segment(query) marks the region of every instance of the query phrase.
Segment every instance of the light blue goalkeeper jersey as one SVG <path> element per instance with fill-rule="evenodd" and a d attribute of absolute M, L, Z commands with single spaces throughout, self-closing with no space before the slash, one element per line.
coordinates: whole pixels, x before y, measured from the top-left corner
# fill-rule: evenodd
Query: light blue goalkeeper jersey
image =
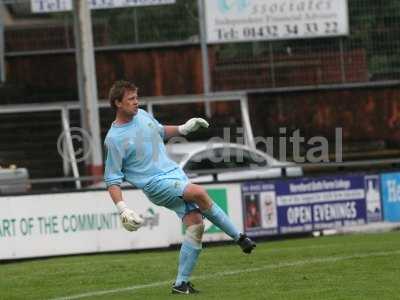
<path fill-rule="evenodd" d="M 124 180 L 134 185 L 138 188 L 142 188 L 147 184 L 173 170 L 179 168 L 178 165 L 167 156 L 166 149 L 163 141 L 165 133 L 162 125 L 144 110 L 140 109 L 130 122 L 120 125 L 113 124 L 109 130 L 105 139 L 106 155 L 104 178 L 107 186 L 116 185 L 120 185 Z"/>

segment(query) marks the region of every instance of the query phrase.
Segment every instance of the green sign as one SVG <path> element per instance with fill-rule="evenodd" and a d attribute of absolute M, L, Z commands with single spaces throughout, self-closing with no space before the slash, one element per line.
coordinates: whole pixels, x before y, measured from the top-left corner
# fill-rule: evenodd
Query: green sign
<path fill-rule="evenodd" d="M 227 198 L 227 193 L 225 188 L 221 188 L 223 189 L 207 189 L 207 191 L 209 195 L 220 208 L 228 215 L 229 215 L 228 211 Z M 213 224 L 211 226 L 207 228 L 206 226 L 205 231 L 205 233 L 219 233 L 223 231 Z"/>
<path fill-rule="evenodd" d="M 229 215 L 228 208 L 227 196 L 227 192 L 225 188 L 214 188 L 210 189 L 206 189 L 208 194 L 215 203 L 228 215 Z M 218 228 L 218 227 L 211 223 L 206 219 L 205 225 L 206 223 L 205 233 L 209 234 L 218 233 L 222 232 L 222 230 Z M 182 233 L 184 234 L 186 230 L 186 228 L 183 224 L 182 229 Z M 212 225 L 207 227 L 207 223 Z"/>

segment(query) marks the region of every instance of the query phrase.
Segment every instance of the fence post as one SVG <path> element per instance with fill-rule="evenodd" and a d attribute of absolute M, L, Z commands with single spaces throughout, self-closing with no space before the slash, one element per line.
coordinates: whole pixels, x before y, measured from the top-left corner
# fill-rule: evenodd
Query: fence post
<path fill-rule="evenodd" d="M 78 81 L 79 93 L 81 108 L 81 120 L 82 126 L 90 135 L 92 144 L 90 156 L 86 163 L 87 168 L 90 175 L 102 175 L 103 170 L 102 159 L 102 148 L 100 140 L 100 130 L 96 74 L 91 16 L 89 5 L 87 1 L 73 0 L 73 6 L 75 37 L 75 41 Z M 90 147 L 86 144 L 85 149 Z"/>
<path fill-rule="evenodd" d="M 4 29 L 4 25 L 3 23 L 1 13 L 0 16 L 0 82 L 3 83 L 6 81 L 5 62 L 5 58 L 4 60 L 5 54 L 5 48 Z"/>
<path fill-rule="evenodd" d="M 203 88 L 204 94 L 208 95 L 211 89 L 210 86 L 210 72 L 209 67 L 208 52 L 206 34 L 205 11 L 204 0 L 198 0 L 198 13 L 199 17 L 200 37 L 202 63 L 203 80 L 204 90 Z M 211 117 L 211 104 L 208 100 L 205 103 L 205 109 L 207 117 Z"/>
<path fill-rule="evenodd" d="M 74 178 L 78 179 L 79 177 L 79 172 L 75 155 L 75 151 L 73 146 L 71 132 L 69 121 L 69 113 L 68 109 L 64 107 L 61 111 L 62 126 L 64 134 L 65 134 L 65 141 L 67 146 L 68 158 L 71 164 L 73 175 Z M 76 180 L 75 183 L 77 189 L 81 189 L 81 182 L 78 180 Z M 63 160 L 65 159 L 63 155 Z"/>
<path fill-rule="evenodd" d="M 241 96 L 240 103 L 242 116 L 242 120 L 244 127 L 244 131 L 246 143 L 249 146 L 253 148 L 257 148 L 256 147 L 254 139 L 254 135 L 252 129 L 249 113 L 248 103 L 248 99 L 247 95 L 243 95 L 245 96 Z"/>

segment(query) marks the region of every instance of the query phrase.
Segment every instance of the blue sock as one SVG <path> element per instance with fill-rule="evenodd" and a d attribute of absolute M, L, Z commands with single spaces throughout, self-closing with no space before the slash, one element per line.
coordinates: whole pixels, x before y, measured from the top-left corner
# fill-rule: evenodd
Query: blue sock
<path fill-rule="evenodd" d="M 201 246 L 195 245 L 186 240 L 184 240 L 181 247 L 180 251 L 179 260 L 178 275 L 174 285 L 179 285 L 183 282 L 188 282 L 191 274 L 196 264 L 199 255 L 201 251 Z"/>
<path fill-rule="evenodd" d="M 229 217 L 226 214 L 216 203 L 213 203 L 213 204 L 211 208 L 207 210 L 202 212 L 202 214 L 210 220 L 213 224 L 217 226 L 236 241 L 239 239 L 240 233 Z"/>

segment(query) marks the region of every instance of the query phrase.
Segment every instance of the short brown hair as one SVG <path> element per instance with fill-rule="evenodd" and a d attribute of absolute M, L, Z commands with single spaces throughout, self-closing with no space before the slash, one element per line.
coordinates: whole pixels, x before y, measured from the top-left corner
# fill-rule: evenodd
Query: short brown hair
<path fill-rule="evenodd" d="M 115 110 L 117 109 L 116 104 L 115 106 L 115 101 L 122 101 L 125 91 L 137 91 L 138 89 L 134 83 L 128 81 L 120 80 L 121 81 L 116 81 L 111 88 L 109 94 L 109 100 L 111 108 Z"/>

